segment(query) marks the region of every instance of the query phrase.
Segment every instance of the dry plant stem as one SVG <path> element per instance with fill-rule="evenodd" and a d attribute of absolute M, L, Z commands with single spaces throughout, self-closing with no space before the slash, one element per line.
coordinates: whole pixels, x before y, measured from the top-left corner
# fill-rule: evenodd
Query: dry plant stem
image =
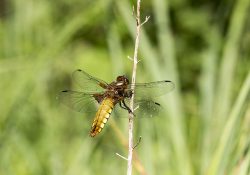
<path fill-rule="evenodd" d="M 137 0 L 137 4 L 136 21 L 136 36 L 134 52 L 133 63 L 133 64 L 132 82 L 130 83 L 135 84 L 136 76 L 136 72 L 138 60 L 138 51 L 139 45 L 140 29 L 141 25 L 140 18 L 140 5 L 141 1 L 139 0 Z M 127 175 L 132 175 L 132 168 L 133 150 L 133 117 L 134 117 L 132 113 L 130 113 L 129 116 L 129 125 L 128 130 L 129 134 L 128 147 L 128 158 L 127 171 Z M 130 108 L 132 111 L 133 113 L 134 109 L 134 94 L 133 92 L 130 103 Z M 134 87 L 132 87 L 132 90 L 134 90 Z"/>

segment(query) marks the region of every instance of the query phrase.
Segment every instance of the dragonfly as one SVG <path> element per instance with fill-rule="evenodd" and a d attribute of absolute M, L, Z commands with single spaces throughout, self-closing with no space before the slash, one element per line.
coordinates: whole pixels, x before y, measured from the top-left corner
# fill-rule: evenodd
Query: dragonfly
<path fill-rule="evenodd" d="M 78 69 L 72 73 L 72 77 L 75 82 L 81 87 L 81 91 L 68 90 L 64 90 L 60 92 L 59 96 L 59 100 L 65 105 L 76 111 L 84 113 L 93 112 L 90 110 L 94 108 L 89 108 L 86 106 L 92 106 L 98 104 L 99 106 L 94 118 L 91 128 L 90 132 L 90 136 L 94 137 L 102 131 L 110 116 L 115 106 L 119 106 L 122 110 L 123 109 L 135 116 L 140 115 L 140 113 L 145 113 L 142 115 L 154 116 L 160 110 L 161 106 L 159 103 L 154 101 L 152 97 L 155 97 L 163 95 L 173 90 L 174 88 L 174 83 L 168 80 L 158 81 L 147 83 L 141 83 L 131 84 L 126 76 L 122 75 L 117 77 L 115 81 L 108 83 L 102 80 L 90 75 L 81 69 Z M 129 108 L 128 103 L 131 98 L 134 93 L 134 106 L 137 106 L 133 111 Z M 153 91 L 155 93 L 150 93 Z"/>

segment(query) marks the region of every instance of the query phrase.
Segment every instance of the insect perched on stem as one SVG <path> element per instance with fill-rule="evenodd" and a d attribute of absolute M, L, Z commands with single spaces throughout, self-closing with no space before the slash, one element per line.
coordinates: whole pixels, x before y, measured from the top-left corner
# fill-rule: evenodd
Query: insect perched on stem
<path fill-rule="evenodd" d="M 148 83 L 144 83 L 130 84 L 128 79 L 124 76 L 118 76 L 115 81 L 114 81 L 109 84 L 104 81 L 94 77 L 90 75 L 82 70 L 78 69 L 79 70 L 74 71 L 72 75 L 73 79 L 79 84 L 82 89 L 82 91 L 63 90 L 60 94 L 59 99 L 62 103 L 79 112 L 89 112 L 89 108 L 85 107 L 91 104 L 96 102 L 100 104 L 99 108 L 96 113 L 90 132 L 90 136 L 93 137 L 100 133 L 104 127 L 109 118 L 114 107 L 118 104 L 122 109 L 127 110 L 130 114 L 132 111 L 128 106 L 127 102 L 131 97 L 135 91 L 135 106 L 137 106 L 133 114 L 134 116 L 141 115 L 153 116 L 158 112 L 160 108 L 160 104 L 153 101 L 151 97 L 154 97 L 162 95 L 174 89 L 174 84 L 170 81 L 167 80 Z M 153 95 L 150 91 L 154 91 Z M 134 92 L 131 88 L 134 87 Z"/>

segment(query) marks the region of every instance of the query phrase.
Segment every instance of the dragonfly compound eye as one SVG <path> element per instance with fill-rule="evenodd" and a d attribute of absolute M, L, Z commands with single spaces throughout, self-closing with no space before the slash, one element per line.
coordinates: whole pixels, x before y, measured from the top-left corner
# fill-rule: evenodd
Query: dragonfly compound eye
<path fill-rule="evenodd" d="M 129 84 L 129 80 L 123 75 L 124 76 L 118 76 L 116 80 L 116 81 L 120 83 L 117 84 L 122 85 L 124 84 L 127 85 Z"/>

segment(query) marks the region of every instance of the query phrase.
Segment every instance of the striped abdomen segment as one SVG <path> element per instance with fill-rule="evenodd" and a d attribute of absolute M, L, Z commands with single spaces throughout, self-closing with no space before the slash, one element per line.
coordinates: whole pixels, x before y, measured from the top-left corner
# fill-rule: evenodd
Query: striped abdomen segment
<path fill-rule="evenodd" d="M 97 134 L 101 132 L 109 118 L 114 106 L 114 100 L 110 98 L 105 98 L 101 103 L 99 108 L 95 116 L 90 133 L 90 136 L 93 137 L 97 135 Z"/>

